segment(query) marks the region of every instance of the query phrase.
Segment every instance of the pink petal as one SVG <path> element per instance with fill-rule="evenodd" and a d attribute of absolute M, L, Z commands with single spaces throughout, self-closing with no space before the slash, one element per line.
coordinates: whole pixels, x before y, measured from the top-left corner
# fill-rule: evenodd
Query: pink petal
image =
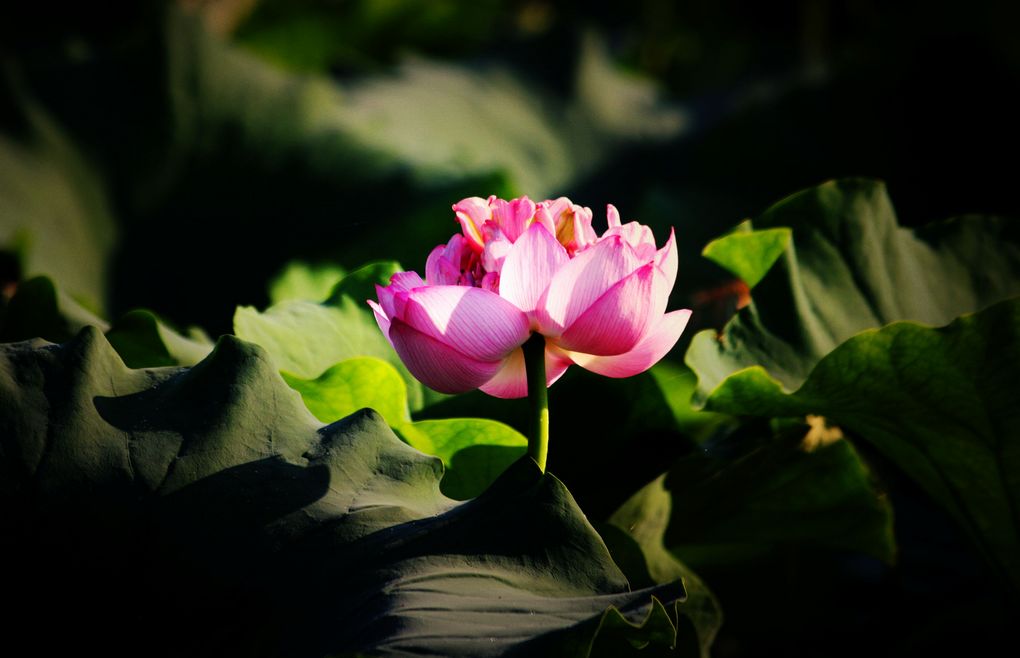
<path fill-rule="evenodd" d="M 409 294 L 401 319 L 409 325 L 471 358 L 483 361 L 498 361 L 504 358 L 530 335 L 529 322 L 526 315 L 499 295 L 481 288 L 462 286 L 430 286 L 416 289 Z"/>
<path fill-rule="evenodd" d="M 485 222 L 492 218 L 492 213 L 488 201 L 477 197 L 470 197 L 462 200 L 452 207 L 461 226 L 464 235 L 475 249 L 479 251 L 483 248 L 483 240 L 481 228 Z"/>
<path fill-rule="evenodd" d="M 495 224 L 488 222 L 483 228 L 483 233 L 485 237 L 485 243 L 484 250 L 482 254 L 482 266 L 488 272 L 500 272 L 502 268 L 507 254 L 510 250 L 512 246 L 511 242 Z"/>
<path fill-rule="evenodd" d="M 396 292 L 389 286 L 381 286 L 377 284 L 375 287 L 380 306 L 384 315 L 387 317 L 391 317 L 395 316 L 395 312 L 393 299 Z"/>
<path fill-rule="evenodd" d="M 444 250 L 444 257 L 459 270 L 465 269 L 473 254 L 475 253 L 470 246 L 467 239 L 461 234 L 454 234 L 448 242 Z"/>
<path fill-rule="evenodd" d="M 555 273 L 569 261 L 566 250 L 542 224 L 536 222 L 531 225 L 521 238 L 512 245 L 507 255 L 500 273 L 500 296 L 514 304 L 518 308 L 527 313 L 533 312 Z"/>
<path fill-rule="evenodd" d="M 523 350 L 518 348 L 505 360 L 501 369 L 488 381 L 478 387 L 484 392 L 494 397 L 506 399 L 522 398 L 527 396 L 527 382 Z"/>
<path fill-rule="evenodd" d="M 398 272 L 391 275 L 390 282 L 390 287 L 400 291 L 408 291 L 427 285 L 416 272 L 410 271 L 408 272 Z"/>
<path fill-rule="evenodd" d="M 547 386 L 550 386 L 558 380 L 573 363 L 566 351 L 560 349 L 551 343 L 547 342 L 545 354 Z"/>
<path fill-rule="evenodd" d="M 574 223 L 574 241 L 576 245 L 576 250 L 580 250 L 594 243 L 597 239 L 596 233 L 591 225 L 593 215 L 591 210 L 586 207 L 575 206 Z"/>
<path fill-rule="evenodd" d="M 572 323 L 555 342 L 563 349 L 601 356 L 621 354 L 632 349 L 645 334 L 651 318 L 657 317 L 651 313 L 658 300 L 656 294 L 656 278 L 662 278 L 650 262 L 615 284 Z"/>
<path fill-rule="evenodd" d="M 633 349 L 622 354 L 611 356 L 597 356 L 572 352 L 569 356 L 575 363 L 588 370 L 604 376 L 619 378 L 632 376 L 643 372 L 662 359 L 677 342 L 689 320 L 692 311 L 684 309 L 668 313 L 659 319 Z"/>
<path fill-rule="evenodd" d="M 544 335 L 558 335 L 569 326 L 611 287 L 642 265 L 631 249 L 620 236 L 611 236 L 600 241 L 590 248 L 580 252 L 555 273 L 544 296 L 536 310 L 536 318 Z"/>
<path fill-rule="evenodd" d="M 657 252 L 655 259 L 655 264 L 661 270 L 665 277 L 669 289 L 671 290 L 675 282 L 678 269 L 678 256 L 675 238 L 675 230 L 671 228 L 669 237 L 665 246 Z"/>
<path fill-rule="evenodd" d="M 426 279 L 430 285 L 460 285 L 463 272 L 472 266 L 472 258 L 476 256 L 468 240 L 462 235 L 458 233 L 453 235 L 446 245 L 440 245 L 433 249 L 427 260 L 426 267 Z"/>
<path fill-rule="evenodd" d="M 529 222 L 535 214 L 536 206 L 528 197 L 524 196 L 510 201 L 497 199 L 491 203 L 492 217 L 494 221 L 511 242 L 515 242 L 526 230 Z"/>
<path fill-rule="evenodd" d="M 547 347 L 545 354 L 547 387 L 556 382 L 565 372 L 569 366 L 573 364 L 566 352 L 557 349 L 551 345 Z"/>
<path fill-rule="evenodd" d="M 536 205 L 536 215 L 541 214 L 549 216 L 551 220 L 555 224 L 557 218 L 573 205 L 571 201 L 568 197 L 560 197 L 556 199 L 547 199 L 541 202 Z"/>
<path fill-rule="evenodd" d="M 437 245 L 429 254 L 426 261 L 425 272 L 427 281 L 433 285 L 437 285 L 447 283 L 440 280 L 443 276 L 441 261 L 444 261 L 444 254 L 446 249 L 445 245 Z"/>
<path fill-rule="evenodd" d="M 383 334 L 389 339 L 390 321 L 384 310 L 379 304 L 372 300 L 367 300 L 367 302 L 373 310 L 374 315 L 378 325 Z"/>
<path fill-rule="evenodd" d="M 627 224 L 612 227 L 605 232 L 603 239 L 612 235 L 620 235 L 632 247 L 640 260 L 644 261 L 652 259 L 656 253 L 656 248 L 654 236 L 650 228 L 637 222 L 628 222 Z"/>
<path fill-rule="evenodd" d="M 547 200 L 538 204 L 535 217 L 537 221 L 541 220 L 564 246 L 570 255 L 596 241 L 597 237 L 591 225 L 592 216 L 591 209 L 574 204 L 566 197 L 560 197 L 554 200 Z"/>
<path fill-rule="evenodd" d="M 616 207 L 611 204 L 607 204 L 607 216 L 608 228 L 612 229 L 612 228 L 621 226 L 621 220 L 620 215 Z"/>
<path fill-rule="evenodd" d="M 375 285 L 379 302 L 387 317 L 391 318 L 399 315 L 399 309 L 397 309 L 397 296 L 406 293 L 415 288 L 427 285 L 416 272 L 399 272 L 392 275 L 388 286 Z"/>
<path fill-rule="evenodd" d="M 565 208 L 569 207 L 570 200 L 565 197 L 561 197 L 555 200 L 545 200 L 536 204 L 535 221 L 544 224 L 554 235 L 556 232 L 556 218 L 560 216 Z"/>
<path fill-rule="evenodd" d="M 447 257 L 448 247 L 439 244 L 430 254 L 426 263 L 426 279 L 430 285 L 455 285 L 458 281 L 460 277 L 460 269 Z"/>
<path fill-rule="evenodd" d="M 480 287 L 485 290 L 498 294 L 499 290 L 499 280 L 500 276 L 498 272 L 487 272 L 483 277 L 480 283 Z"/>
<path fill-rule="evenodd" d="M 547 200 L 537 203 L 535 217 L 537 222 L 540 220 L 555 234 L 564 220 L 566 215 L 570 213 L 572 209 L 577 208 L 567 197 L 560 197 L 554 200 Z"/>
<path fill-rule="evenodd" d="M 502 365 L 502 360 L 488 362 L 468 357 L 457 350 L 395 318 L 391 322 L 389 337 L 393 346 L 410 372 L 418 379 L 434 390 L 445 393 L 460 393 L 475 389 L 489 380 L 498 372 Z"/>
<path fill-rule="evenodd" d="M 503 366 L 495 376 L 479 388 L 484 392 L 492 396 L 505 399 L 523 398 L 527 396 L 527 382 L 523 351 L 519 348 L 505 361 Z M 545 352 L 547 386 L 551 386 L 554 382 L 560 378 L 572 362 L 566 356 L 564 352 L 558 351 L 550 345 Z"/>
<path fill-rule="evenodd" d="M 665 312 L 669 301 L 669 297 L 672 290 L 672 284 L 668 281 L 666 275 L 658 267 L 651 263 L 648 264 L 654 267 L 654 274 L 653 287 L 651 295 L 652 302 L 650 313 L 650 318 L 660 318 Z"/>

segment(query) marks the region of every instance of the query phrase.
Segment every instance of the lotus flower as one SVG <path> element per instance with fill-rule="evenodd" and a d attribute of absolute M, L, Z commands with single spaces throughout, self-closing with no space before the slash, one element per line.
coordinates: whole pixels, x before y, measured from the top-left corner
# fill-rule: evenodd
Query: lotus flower
<path fill-rule="evenodd" d="M 527 196 L 508 201 L 492 197 L 486 200 L 474 196 L 452 206 L 462 231 L 432 251 L 425 265 L 425 281 L 415 272 L 396 273 L 387 287 L 377 286 L 378 302 L 370 301 L 379 326 L 411 372 L 426 385 L 440 392 L 459 393 L 477 388 L 499 398 L 518 398 L 528 395 L 523 344 L 535 333 L 544 336 L 546 384 L 551 386 L 572 363 L 608 377 L 627 377 L 643 372 L 663 357 L 677 341 L 689 320 L 690 310 L 666 311 L 667 300 L 677 275 L 677 252 L 673 230 L 663 248 L 657 248 L 651 229 L 636 222 L 621 224 L 619 212 L 611 205 L 607 208 L 608 229 L 599 237 L 592 227 L 592 212 L 564 197 L 535 204 Z"/>

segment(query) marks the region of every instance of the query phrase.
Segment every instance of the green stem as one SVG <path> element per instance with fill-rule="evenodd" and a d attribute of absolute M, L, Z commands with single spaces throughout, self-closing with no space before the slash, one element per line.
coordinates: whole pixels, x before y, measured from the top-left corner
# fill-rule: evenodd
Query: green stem
<path fill-rule="evenodd" d="M 545 471 L 548 450 L 549 426 L 548 392 L 546 382 L 545 353 L 545 337 L 535 332 L 522 346 L 525 362 L 529 399 L 532 412 L 532 421 L 527 454 L 532 457 L 542 471 Z"/>

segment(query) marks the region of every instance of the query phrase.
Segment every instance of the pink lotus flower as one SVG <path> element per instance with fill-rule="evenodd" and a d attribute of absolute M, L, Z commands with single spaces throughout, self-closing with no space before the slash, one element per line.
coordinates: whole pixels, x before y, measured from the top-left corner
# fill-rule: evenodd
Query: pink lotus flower
<path fill-rule="evenodd" d="M 643 372 L 663 357 L 675 344 L 690 318 L 690 310 L 664 311 L 677 274 L 677 253 L 673 231 L 663 248 L 657 248 L 650 228 L 635 222 L 622 224 L 616 208 L 608 205 L 608 229 L 599 237 L 591 227 L 592 212 L 564 197 L 535 204 L 525 196 L 508 202 L 493 196 L 486 200 L 474 196 L 452 206 L 463 231 L 432 251 L 426 262 L 425 281 L 415 272 L 396 273 L 387 287 L 377 286 L 378 302 L 370 301 L 379 326 L 409 369 L 421 381 L 439 392 L 458 393 L 478 388 L 495 397 L 516 398 L 528 395 L 522 344 L 535 332 L 544 336 L 547 386 L 555 382 L 572 363 L 608 377 L 627 377 Z"/>

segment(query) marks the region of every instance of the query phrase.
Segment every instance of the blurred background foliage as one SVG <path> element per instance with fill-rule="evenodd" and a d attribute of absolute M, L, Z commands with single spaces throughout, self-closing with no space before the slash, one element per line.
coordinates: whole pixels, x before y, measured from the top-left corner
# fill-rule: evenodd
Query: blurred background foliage
<path fill-rule="evenodd" d="M 340 274 L 371 260 L 395 259 L 419 271 L 429 250 L 454 232 L 451 204 L 466 195 L 567 196 L 594 209 L 598 224 L 609 202 L 657 231 L 677 228 L 682 268 L 671 307 L 694 307 L 696 320 L 675 352 L 681 354 L 698 327 L 723 325 L 741 294 L 725 271 L 699 256 L 705 243 L 792 191 L 836 177 L 862 175 L 885 180 L 903 225 L 914 226 L 967 212 L 1020 216 L 1012 162 L 1019 150 L 1020 6 L 1009 2 L 935 3 L 859 0 L 560 2 L 533 0 L 234 0 L 122 1 L 93 5 L 9 4 L 0 10 L 0 287 L 8 298 L 19 280 L 45 273 L 86 312 L 114 318 L 143 305 L 179 327 L 199 325 L 213 335 L 228 332 L 237 305 L 263 307 L 292 286 L 328 291 Z M 878 472 L 897 512 L 898 566 L 827 549 L 789 549 L 732 555 L 685 556 L 721 598 L 728 618 L 714 649 L 718 656 L 820 655 L 943 653 L 1001 633 L 1000 608 L 985 573 L 946 518 L 913 485 L 879 466 Z M 662 451 L 666 464 L 682 449 L 644 416 L 645 449 Z M 568 482 L 588 513 L 600 512 L 600 482 L 591 477 Z M 574 372 L 561 386 L 565 408 L 578 389 L 589 395 L 595 385 Z M 294 261 L 323 266 L 296 270 L 268 284 Z M 604 385 L 606 396 L 628 394 L 614 382 Z M 552 469 L 570 475 L 569 463 Z"/>
<path fill-rule="evenodd" d="M 266 304 L 266 281 L 289 260 L 321 261 L 350 268 L 372 258 L 395 258 L 413 267 L 454 227 L 448 205 L 461 196 L 490 194 L 569 195 L 601 214 L 607 201 L 658 229 L 677 226 L 685 269 L 675 302 L 708 304 L 725 275 L 696 256 L 708 240 L 793 190 L 846 174 L 885 179 L 905 224 L 918 224 L 964 212 L 1016 214 L 1010 168 L 999 165 L 1020 147 L 1015 117 L 1020 50 L 1011 32 L 1020 12 L 1013 3 L 971 3 L 965 8 L 926 3 L 830 2 L 601 2 L 249 0 L 158 2 L 113 2 L 101 13 L 73 4 L 60 12 L 12 4 L 3 10 L 0 103 L 0 243 L 8 249 L 4 275 L 48 273 L 81 301 L 114 314 L 144 303 L 180 324 L 202 324 L 214 333 L 226 331 L 235 304 Z"/>

